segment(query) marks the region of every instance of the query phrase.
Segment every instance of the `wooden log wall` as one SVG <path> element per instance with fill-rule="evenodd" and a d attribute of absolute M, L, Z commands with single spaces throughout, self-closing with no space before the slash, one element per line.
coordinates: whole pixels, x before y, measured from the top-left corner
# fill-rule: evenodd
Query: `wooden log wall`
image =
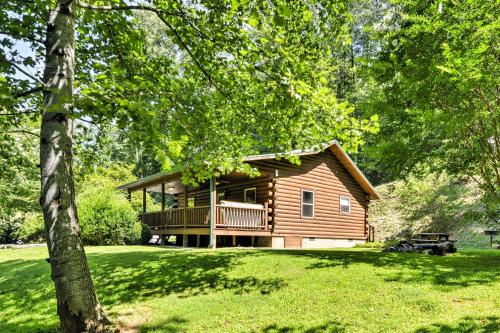
<path fill-rule="evenodd" d="M 367 205 L 366 194 L 333 153 L 328 151 L 315 155 L 310 155 L 301 157 L 302 162 L 300 166 L 294 165 L 284 160 L 279 161 L 274 160 L 255 161 L 251 163 L 263 170 L 273 172 L 278 169 L 278 175 L 275 180 L 274 234 L 288 236 L 318 237 L 342 239 L 353 239 L 362 240 L 366 239 L 366 215 Z M 315 218 L 301 218 L 301 190 L 310 190 L 315 192 Z M 340 196 L 347 196 L 351 198 L 351 214 L 340 213 Z"/>

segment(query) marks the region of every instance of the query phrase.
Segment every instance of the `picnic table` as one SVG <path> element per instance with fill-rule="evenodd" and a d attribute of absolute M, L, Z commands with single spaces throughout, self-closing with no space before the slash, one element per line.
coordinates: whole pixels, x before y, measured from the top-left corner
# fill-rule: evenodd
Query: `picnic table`
<path fill-rule="evenodd" d="M 449 240 L 450 235 L 446 233 L 419 233 L 418 236 L 419 238 L 409 240 L 411 241 L 404 240 L 400 241 L 398 245 L 387 248 L 383 251 L 392 252 L 409 252 L 429 250 L 429 254 L 442 255 L 449 253 L 455 253 L 457 250 L 455 246 L 456 240 Z"/>
<path fill-rule="evenodd" d="M 432 250 L 436 254 L 443 254 L 447 252 L 455 253 L 456 251 L 454 244 L 457 241 L 449 239 L 450 235 L 446 233 L 418 233 L 419 238 L 410 240 L 414 243 L 414 247 L 420 250 Z"/>
<path fill-rule="evenodd" d="M 417 235 L 421 238 L 411 240 L 415 243 L 440 243 L 444 241 L 450 241 L 449 239 L 450 235 L 446 233 L 420 233 Z M 452 242 L 456 242 L 453 239 Z"/>

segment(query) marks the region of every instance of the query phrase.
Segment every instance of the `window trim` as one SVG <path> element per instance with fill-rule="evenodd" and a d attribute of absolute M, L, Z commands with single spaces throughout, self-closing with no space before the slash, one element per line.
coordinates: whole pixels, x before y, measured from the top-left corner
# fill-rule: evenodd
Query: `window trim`
<path fill-rule="evenodd" d="M 244 203 L 256 203 L 257 201 L 257 194 L 256 187 L 251 187 L 253 188 L 245 188 L 244 191 Z M 247 200 L 247 192 L 250 191 L 255 191 L 255 201 L 250 202 L 248 201 Z"/>
<path fill-rule="evenodd" d="M 340 195 L 339 198 L 339 213 L 342 214 L 350 214 L 352 210 L 351 206 L 351 200 L 350 196 L 342 195 Z M 343 205 L 341 203 L 342 199 L 347 199 L 349 203 L 348 207 L 349 209 L 349 211 L 348 212 L 344 212 L 342 211 L 342 207 Z"/>
<path fill-rule="evenodd" d="M 303 189 L 301 189 L 301 204 L 300 208 L 301 218 L 304 219 L 314 219 L 315 217 L 315 191 L 311 190 Z M 313 202 L 312 204 L 308 203 L 304 203 L 304 192 L 307 192 L 312 193 L 313 197 Z M 303 211 L 303 205 L 307 205 L 312 206 L 312 216 L 304 216 Z"/>

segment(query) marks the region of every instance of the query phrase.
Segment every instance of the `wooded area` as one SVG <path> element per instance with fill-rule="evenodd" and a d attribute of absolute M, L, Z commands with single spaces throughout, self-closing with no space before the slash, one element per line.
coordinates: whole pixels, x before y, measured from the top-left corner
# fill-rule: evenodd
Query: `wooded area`
<path fill-rule="evenodd" d="M 500 64 L 499 59 L 500 9 L 497 1 L 447 0 L 430 2 L 422 0 L 268 1 L 162 1 L 4 0 L 0 8 L 0 242 L 47 240 L 62 332 L 113 330 L 98 302 L 82 245 L 86 244 L 136 244 L 149 237 L 135 217 L 141 210 L 141 198 L 132 197 L 131 202 L 115 188 L 121 183 L 164 170 L 182 169 L 185 184 L 196 184 L 213 176 L 213 169 L 223 175 L 235 171 L 255 175 L 255 170 L 243 162 L 243 156 L 316 147 L 335 138 L 374 184 L 412 184 L 410 193 L 423 194 L 408 206 L 430 207 L 425 198 L 443 198 L 438 188 L 428 187 L 429 178 L 437 179 L 451 187 L 450 202 L 474 187 L 474 205 L 460 205 L 459 219 L 445 221 L 454 229 L 465 214 L 481 226 L 500 227 Z M 148 194 L 148 205 L 160 205 L 158 198 Z M 424 223 L 408 230 L 421 231 L 430 225 Z M 409 195 L 397 185 L 395 195 Z M 408 213 L 405 221 L 422 221 Z M 288 157 L 290 162 L 299 163 L 299 157 Z M 442 205 L 445 217 L 450 206 Z"/>

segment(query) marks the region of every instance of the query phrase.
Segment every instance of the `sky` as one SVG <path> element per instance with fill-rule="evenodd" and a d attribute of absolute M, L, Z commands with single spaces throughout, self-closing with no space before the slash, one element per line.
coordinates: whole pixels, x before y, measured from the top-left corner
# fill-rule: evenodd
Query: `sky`
<path fill-rule="evenodd" d="M 16 51 L 23 57 L 27 57 L 31 56 L 34 60 L 35 59 L 35 55 L 31 48 L 30 44 L 22 41 L 17 41 L 14 46 L 11 50 L 7 50 L 6 55 L 7 54 L 11 53 L 8 51 Z M 31 81 L 33 81 L 33 80 L 29 78 L 17 69 L 16 72 L 15 77 L 19 79 L 27 79 Z M 21 63 L 20 66 L 21 67 L 29 73 L 33 75 L 33 76 L 37 76 L 34 70 L 34 68 L 30 68 L 22 65 Z M 35 68 L 41 71 L 43 70 L 43 64 L 37 64 Z"/>

